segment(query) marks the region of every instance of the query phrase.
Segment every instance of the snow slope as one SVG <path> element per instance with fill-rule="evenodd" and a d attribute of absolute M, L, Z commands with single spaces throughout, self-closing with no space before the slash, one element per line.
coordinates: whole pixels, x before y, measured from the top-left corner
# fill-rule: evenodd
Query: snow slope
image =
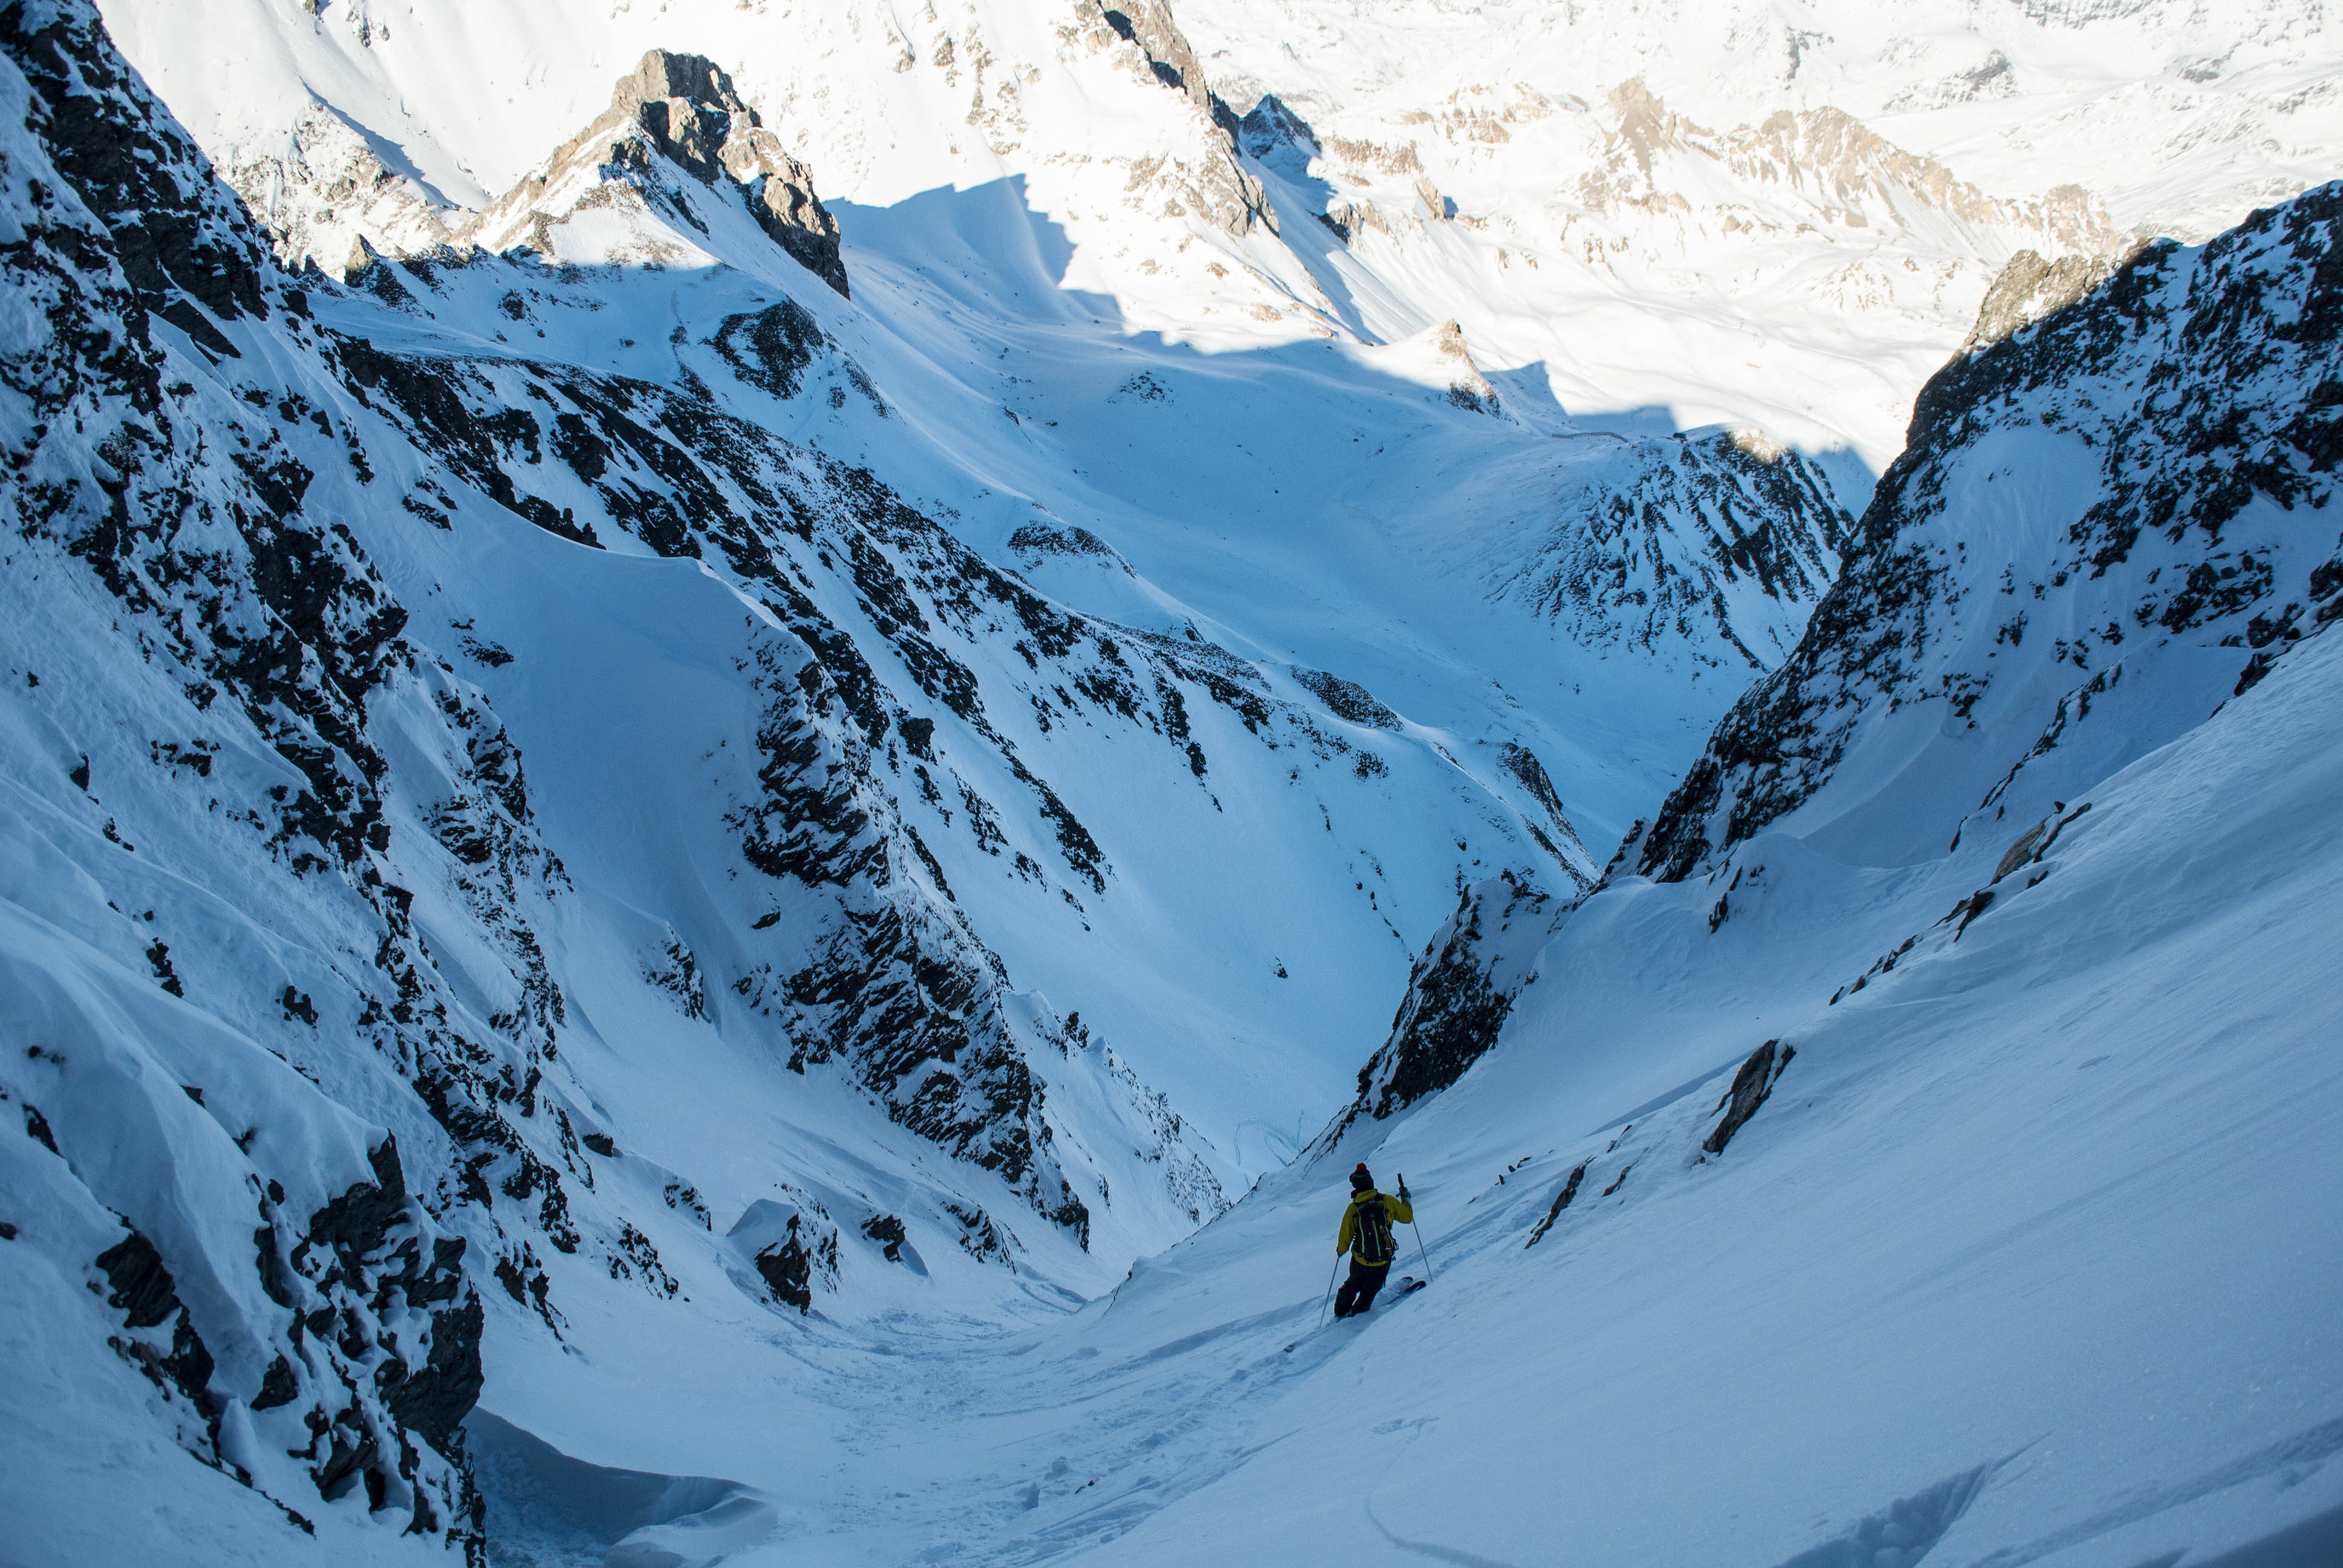
<path fill-rule="evenodd" d="M 2202 1562 L 2249 1539 L 2300 1555 L 2334 1535 L 2333 1161 L 2319 1141 L 2333 801 L 2332 187 L 2195 250 L 2153 247 L 2096 292 L 2106 226 L 2083 195 L 1990 194 L 1817 106 L 1722 133 L 1642 88 L 1542 118 L 1630 251 L 1692 214 L 1777 267 L 1689 310 L 1664 248 L 1601 269 L 1584 388 L 1534 340 L 1552 302 L 1486 287 L 1483 216 L 1365 140 L 1347 200 L 1292 112 L 1230 113 L 1167 10 L 806 8 L 111 7 L 137 56 L 278 233 L 264 235 L 75 0 L 0 8 L 8 544 L 0 570 L 0 946 L 10 1382 L 0 1446 L 14 1559 L 615 1563 L 1551 1558 L 1557 1516 L 1595 1560 Z M 1381 1317 L 1309 1336 L 1336 1173 L 1358 1156 L 1415 1175 L 1441 1280 Z M 1859 530 L 1839 507 L 1868 477 L 1777 439 L 1879 448 L 1919 374 L 1966 334 Z M 1721 392 L 1713 347 L 1760 317 L 1805 346 Z M 2277 11 L 2237 14 L 2267 55 L 2317 40 Z M 2114 16 L 2160 48 L 2218 25 Z"/>
<path fill-rule="evenodd" d="M 825 1347 L 747 1402 L 729 1394 L 729 1362 L 697 1343 L 629 1376 L 623 1431 L 564 1395 L 554 1366 L 514 1379 L 505 1416 L 607 1464 L 725 1477 L 776 1511 L 723 1557 L 730 1563 L 1363 1560 L 2135 1564 L 2324 1563 L 2343 1542 L 2343 1368 L 2332 1322 L 2343 1171 L 2327 1132 L 2338 1007 L 2330 984 L 2343 653 L 2324 614 L 2270 643 L 2258 679 L 2205 718 L 2185 660 L 2141 666 L 2177 738 L 2127 756 L 2073 749 L 2057 817 L 2036 829 L 1973 827 L 1951 850 L 1884 866 L 1835 850 L 1827 813 L 1779 818 L 1734 847 L 1731 888 L 1623 873 L 1571 910 L 1477 888 L 1444 936 L 1513 994 L 1472 1059 L 1331 1129 L 1326 1144 L 1070 1319 L 1006 1334 L 887 1341 L 884 1370 Z M 2146 270 L 2174 299 L 2252 301 L 2282 327 L 2324 319 L 2330 191 Z M 1415 1187 L 1434 1283 L 1356 1323 L 1318 1321 L 1343 1172 L 1355 1159 Z M 1947 375 L 1937 407 L 1976 439 L 1915 447 L 1904 483 L 1965 505 L 1988 484 L 1974 464 L 2010 387 L 1989 354 Z M 2122 279 L 2001 352 L 1999 365 L 2076 334 L 2100 342 L 2099 372 L 2157 363 L 2164 318 Z M 560 1562 L 554 1462 L 490 1432 L 513 1463 L 507 1530 Z M 2312 378 L 2207 370 L 2239 399 L 2241 429 L 2319 405 Z M 2151 452 L 2168 392 L 2094 398 L 2114 448 Z M 1861 793 L 1836 779 L 1816 791 L 1926 820 L 1935 797 L 1918 774 Z M 609 1521 L 593 1552 L 689 1542 L 696 1523 Z M 2013 513 L 2011 538 L 2066 539 L 2067 513 L 2045 500 Z M 790 1429 L 852 1430 L 834 1445 L 777 1448 L 760 1428 L 777 1407 Z M 1896 694 L 1857 690 L 1845 700 L 1862 730 L 1893 731 Z M 2093 367 L 2066 357 L 2036 386 L 2081 402 Z M 1446 1007 L 1435 943 L 1409 1006 Z M 2290 543 L 2324 521 L 2308 502 L 2281 516 Z M 1808 644 L 1861 630 L 1851 614 L 1815 623 Z M 2027 737 L 1987 730 L 1980 743 L 2023 757 Z M 2265 349 L 2323 352 L 2324 340 L 2298 331 Z"/>
<path fill-rule="evenodd" d="M 33 1539 L 90 1541 L 110 1431 L 164 1443 L 206 1528 L 389 1559 L 478 1543 L 455 1422 L 488 1376 L 523 1389 L 538 1357 L 619 1364 L 715 1314 L 727 1349 L 842 1324 L 1055 1314 L 1199 1223 L 1323 1118 L 1465 869 L 1498 868 L 1560 890 L 1596 869 L 1536 749 L 1559 734 L 1434 638 L 1331 671 L 1329 626 L 1370 645 L 1334 590 L 1292 611 L 1317 645 L 1262 647 L 1151 585 L 1091 529 L 995 482 L 1071 470 L 1065 448 L 1003 438 L 1054 417 L 969 360 L 964 326 L 937 341 L 884 329 L 827 273 L 810 189 L 708 64 L 655 55 L 507 217 L 543 245 L 526 256 L 360 256 L 349 285 L 277 271 L 260 233 L 79 5 L 0 12 L 11 64 L 8 661 L 9 961 L 18 967 L 8 1076 L 44 1215 L 9 1222 L 38 1258 L 23 1348 L 55 1374 L 21 1387 L 11 1422 L 69 1458 Z M 1544 644 L 1591 671 L 1614 641 L 1651 675 L 1721 674 L 1686 712 L 1635 713 L 1632 689 L 1592 705 L 1654 743 L 1648 758 L 1578 737 L 1564 781 L 1613 814 L 1674 761 L 1766 650 L 1778 658 L 1832 567 L 1846 517 L 1799 458 L 1711 437 L 1571 448 L 1503 418 L 1466 357 L 1436 338 L 1389 360 L 1317 345 L 1272 374 L 1301 430 L 1407 421 L 1419 476 L 1500 467 L 1558 491 L 1551 536 L 1452 561 L 1441 618 L 1495 645 Z M 1176 405 L 1202 377 L 1090 331 L 1065 348 L 1098 427 Z M 900 306 L 973 318 L 1033 275 L 1011 267 Z M 1609 508 L 1641 526 L 1574 548 L 1567 519 Z M 1370 566 L 1393 584 L 1452 544 L 1435 536 Z M 1226 558 L 1204 575 L 1233 604 L 1264 593 Z M 1359 681 L 1414 668 L 1385 688 L 1455 727 L 1406 717 Z M 1540 563 L 1535 597 L 1502 598 L 1505 561 Z M 54 1473 L 37 1449 L 10 1446 L 13 1485 Z M 944 518 L 1033 574 L 1052 597 L 971 548 Z M 52 1398 L 93 1357 L 104 1397 Z M 1335 450 L 1320 459 L 1362 495 L 1376 481 Z M 884 451 L 909 491 L 861 465 Z M 1640 572 L 1660 604 L 1617 595 Z M 1303 573 L 1311 539 L 1277 542 Z"/>
<path fill-rule="evenodd" d="M 1083 1561 L 1141 1563 L 1193 1553 L 1264 1563 L 1321 1553 L 1368 1560 L 1673 1562 L 2214 1563 L 2246 1542 L 2276 1538 L 2256 1562 L 2325 1562 L 2343 1518 L 2334 1322 L 2343 1176 L 2325 1131 L 2338 1014 L 2327 975 L 2337 818 L 2335 726 L 2343 646 L 2322 638 L 2209 723 L 2090 791 L 2091 812 L 2035 870 L 2049 873 L 1961 934 L 1936 927 L 1887 978 L 1831 1008 L 1812 923 L 1885 934 L 1921 894 L 1841 864 L 1802 862 L 1767 924 L 1686 974 L 1665 940 L 1701 910 L 1669 887 L 1600 895 L 1564 930 L 1501 1046 L 1474 1074 L 1382 1137 L 1284 1177 L 1128 1284 L 1065 1342 L 1099 1352 L 1084 1422 L 1128 1433 L 1124 1461 L 1090 1493 L 1080 1464 L 990 1561 L 1081 1534 L 1116 1539 Z M 1435 1251 L 1433 1288 L 1363 1323 L 1309 1332 L 1342 1171 L 1355 1156 L 1409 1175 Z M 1744 1049 L 1770 1035 L 1795 1048 L 1767 1101 L 1719 1156 L 1702 1152 Z M 1038 1478 L 1058 1433 L 1035 1432 L 1021 1456 Z M 813 1544 L 767 1561 L 849 1560 Z"/>
<path fill-rule="evenodd" d="M 2323 1563 L 2343 1519 L 2343 1374 L 2328 1302 L 2338 1286 L 2343 1171 L 2327 1133 L 2338 1006 L 2328 983 L 2343 643 L 2315 638 L 2210 721 L 2090 789 L 2087 813 L 1974 925 L 1927 924 L 1976 876 L 1974 859 L 1914 879 L 1785 852 L 1763 921 L 1704 933 L 1704 903 L 1684 885 L 1636 883 L 1596 895 L 1548 948 L 1501 1045 L 1456 1086 L 1262 1183 L 1238 1208 L 1069 1320 L 1005 1335 L 888 1341 L 881 1362 L 798 1347 L 784 1376 L 741 1389 L 735 1366 L 695 1342 L 618 1385 L 620 1424 L 561 1395 L 552 1366 L 512 1392 L 514 1415 L 611 1465 L 725 1476 L 776 1510 L 729 1563 L 1358 1561 L 2103 1563 Z M 1434 1283 L 1360 1322 L 1315 1327 L 1343 1171 L 1358 1157 L 1415 1188 Z M 1795 1051 L 1720 1154 L 1706 1151 L 1746 1050 L 1770 1037 Z M 508 1528 L 548 1561 L 560 1511 L 542 1480 L 514 1486 Z M 1891 973 L 1833 1006 L 1834 980 L 1907 928 L 1918 938 Z M 852 1432 L 807 1446 L 772 1432 Z"/>

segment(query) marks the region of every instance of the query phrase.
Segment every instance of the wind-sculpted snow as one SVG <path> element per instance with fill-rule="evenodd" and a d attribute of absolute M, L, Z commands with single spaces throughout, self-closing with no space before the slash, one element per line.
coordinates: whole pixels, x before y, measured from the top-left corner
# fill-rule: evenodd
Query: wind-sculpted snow
<path fill-rule="evenodd" d="M 2336 387 L 2343 372 L 2343 189 L 2329 186 L 2256 217 L 2202 248 L 2152 246 L 2083 300 L 1948 366 L 1920 396 L 1908 449 L 1881 481 L 1839 582 L 1816 609 L 1796 654 L 1743 697 L 1632 852 L 1631 869 L 1673 880 L 1708 870 L 1778 820 L 1865 858 L 1909 859 L 2023 801 L 2036 815 L 2111 763 L 2154 748 L 2258 678 L 2266 650 L 2300 637 L 2343 580 L 2343 539 L 2325 511 L 2336 491 Z M 1889 798 L 1887 786 L 1913 771 L 1926 784 Z"/>

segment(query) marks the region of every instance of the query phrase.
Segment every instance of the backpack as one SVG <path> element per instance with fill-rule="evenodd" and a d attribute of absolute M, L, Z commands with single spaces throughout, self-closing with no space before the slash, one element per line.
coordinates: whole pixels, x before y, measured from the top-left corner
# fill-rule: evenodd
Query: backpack
<path fill-rule="evenodd" d="M 1380 1196 L 1358 1206 L 1353 1255 L 1360 1262 L 1372 1266 L 1390 1264 L 1395 1254 L 1394 1241 L 1384 1206 Z"/>

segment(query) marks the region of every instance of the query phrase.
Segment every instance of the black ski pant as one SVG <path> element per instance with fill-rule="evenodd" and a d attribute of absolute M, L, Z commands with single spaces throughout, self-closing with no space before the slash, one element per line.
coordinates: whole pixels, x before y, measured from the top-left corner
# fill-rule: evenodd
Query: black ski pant
<path fill-rule="evenodd" d="M 1335 1318 L 1365 1313 L 1384 1282 L 1388 1272 L 1388 1265 L 1368 1265 L 1353 1256 L 1351 1260 L 1349 1274 L 1336 1293 L 1333 1311 Z"/>

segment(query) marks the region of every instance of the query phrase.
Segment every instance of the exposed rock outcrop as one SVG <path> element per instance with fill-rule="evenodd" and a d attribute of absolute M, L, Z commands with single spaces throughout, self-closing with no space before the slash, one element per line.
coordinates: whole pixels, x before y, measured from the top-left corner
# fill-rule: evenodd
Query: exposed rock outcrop
<path fill-rule="evenodd" d="M 1819 467 L 1744 432 L 1717 432 L 1632 443 L 1609 439 L 1591 457 L 1575 442 L 1557 464 L 1557 516 L 1541 523 L 1527 558 L 1505 575 L 1503 592 L 1527 599 L 1588 647 L 1621 646 L 1650 653 L 1682 645 L 1699 658 L 1764 670 L 1788 655 L 1812 606 L 1826 592 L 1853 526 Z"/>
<path fill-rule="evenodd" d="M 1134 47 L 1157 82 L 1186 96 L 1211 128 L 1213 154 L 1191 192 L 1213 224 L 1240 236 L 1259 221 L 1275 230 L 1275 220 L 1259 179 L 1244 169 L 1238 156 L 1240 119 L 1212 88 L 1192 47 L 1174 19 L 1170 0 L 1082 0 L 1083 8 L 1096 17 L 1097 25 Z M 1143 176 L 1153 170 L 1133 171 Z"/>
<path fill-rule="evenodd" d="M 1453 1083 L 1494 1045 L 1522 987 L 1533 982 L 1537 955 L 1576 907 L 1507 877 L 1475 883 L 1461 890 L 1457 909 L 1415 961 L 1388 1039 L 1360 1070 L 1355 1100 L 1311 1146 L 1314 1153 L 1334 1149 L 1349 1128 L 1362 1119 L 1383 1120 Z"/>
<path fill-rule="evenodd" d="M 513 243 L 531 243 L 550 253 L 543 232 L 610 178 L 628 180 L 655 200 L 664 194 L 651 160 L 663 158 L 710 190 L 732 189 L 770 239 L 842 297 L 850 293 L 836 220 L 819 200 L 809 167 L 790 155 L 738 94 L 729 75 L 706 57 L 654 49 L 615 87 L 609 109 L 552 155 L 539 170 L 488 206 L 460 236 L 500 252 Z M 701 226 L 697 215 L 679 207 L 677 213 L 688 226 Z"/>
<path fill-rule="evenodd" d="M 1403 726 L 1400 717 L 1362 686 L 1326 671 L 1297 668 L 1293 672 L 1296 681 L 1316 695 L 1336 716 L 1350 722 L 1395 731 Z"/>
<path fill-rule="evenodd" d="M 222 173 L 266 229 L 279 261 L 295 269 L 310 260 L 342 276 L 362 267 L 368 244 L 397 255 L 416 254 L 458 244 L 471 216 L 459 207 L 435 199 L 416 179 L 389 168 L 365 136 L 332 108 L 316 104 L 296 118 L 283 153 L 246 157 Z"/>
<path fill-rule="evenodd" d="M 1581 198 L 1594 213 L 1633 206 L 1655 211 L 1689 206 L 1665 165 L 1687 155 L 1721 165 L 1750 186 L 1785 186 L 1816 203 L 1829 220 L 1860 228 L 1906 223 L 1906 213 L 1931 212 L 1959 224 L 2032 233 L 2042 248 L 2058 255 L 2107 256 L 2118 249 L 2119 237 L 2100 203 L 2078 186 L 2059 186 L 2029 202 L 1997 198 L 1959 177 L 1936 159 L 1905 151 L 1835 107 L 1775 112 L 1758 125 L 1718 132 L 1677 114 L 1638 77 L 1614 88 L 1607 106 L 1613 127 L 1605 133 L 1604 167 L 1581 177 Z"/>
<path fill-rule="evenodd" d="M 2120 258 L 2104 255 L 2066 254 L 2049 260 L 2030 248 L 2017 252 L 1996 276 L 1980 307 L 1977 320 L 1959 350 L 1965 354 L 1976 352 L 2082 299 L 2120 265 Z"/>
<path fill-rule="evenodd" d="M 1099 12 L 1110 28 L 1141 49 L 1159 80 L 1187 95 L 1197 108 L 1233 139 L 1238 130 L 1240 120 L 1211 87 L 1192 46 L 1173 16 L 1170 0 L 1100 0 Z"/>
<path fill-rule="evenodd" d="M 1795 1048 L 1783 1046 L 1779 1040 L 1768 1040 L 1744 1061 L 1717 1109 L 1725 1113 L 1701 1146 L 1710 1155 L 1721 1154 L 1732 1139 L 1763 1105 L 1795 1053 Z"/>
<path fill-rule="evenodd" d="M 1883 477 L 1834 585 L 1790 658 L 1741 698 L 1627 858 L 1632 870 L 1672 881 L 1714 869 L 1740 843 L 1816 799 L 1856 746 L 1916 744 L 1918 733 L 1895 718 L 1906 708 L 1935 711 L 1946 740 L 1930 766 L 1960 770 L 1992 820 L 2011 809 L 2013 783 L 2036 778 L 2046 808 L 2062 749 L 2087 719 L 2101 749 L 2149 749 L 2231 693 L 2227 676 L 2202 650 L 2278 647 L 2304 636 L 2338 538 L 2328 518 L 2343 420 L 2343 186 L 2325 186 L 2197 248 L 2150 246 L 2077 302 L 1945 367 L 1917 397 L 1906 450 Z M 1889 830 L 1959 843 L 1961 820 L 1934 819 Z M 2182 680 L 2203 705 L 2131 698 Z M 2001 483 L 2020 456 L 2038 477 L 2022 496 Z M 2013 298 L 2052 286 L 2055 268 L 2012 280 Z M 2143 662 L 2170 665 L 2172 676 L 2143 683 Z M 2023 507 L 2022 531 L 1998 522 L 2011 505 Z"/>

